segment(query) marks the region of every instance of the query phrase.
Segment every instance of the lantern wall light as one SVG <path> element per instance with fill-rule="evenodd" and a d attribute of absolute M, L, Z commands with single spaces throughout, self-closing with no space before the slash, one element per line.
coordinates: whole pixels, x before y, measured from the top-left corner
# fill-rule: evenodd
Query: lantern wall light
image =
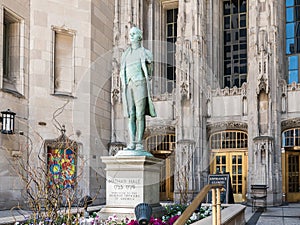
<path fill-rule="evenodd" d="M 1 133 L 6 134 L 14 134 L 15 118 L 16 113 L 13 112 L 9 109 L 5 110 L 7 111 L 2 111 L 1 114 L 1 123 L 2 121 Z"/>

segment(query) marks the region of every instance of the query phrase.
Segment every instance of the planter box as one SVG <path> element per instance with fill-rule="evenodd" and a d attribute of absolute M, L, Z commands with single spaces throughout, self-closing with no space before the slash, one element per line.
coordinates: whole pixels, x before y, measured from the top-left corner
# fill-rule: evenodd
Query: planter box
<path fill-rule="evenodd" d="M 222 206 L 225 206 L 226 208 L 221 210 L 221 225 L 244 225 L 246 224 L 245 217 L 245 212 L 246 206 L 245 206 L 238 204 L 234 204 L 228 205 L 228 207 L 226 207 L 227 205 L 222 204 Z M 192 224 L 195 225 L 212 225 L 212 216 L 209 216 L 209 217 L 202 219 Z"/>

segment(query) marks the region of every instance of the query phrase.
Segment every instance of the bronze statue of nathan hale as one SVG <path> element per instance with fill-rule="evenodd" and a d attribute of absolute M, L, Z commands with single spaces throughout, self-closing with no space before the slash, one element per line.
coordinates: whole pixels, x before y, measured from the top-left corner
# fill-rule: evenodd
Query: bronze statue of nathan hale
<path fill-rule="evenodd" d="M 130 30 L 130 40 L 131 44 L 122 54 L 120 75 L 122 86 L 122 95 L 124 116 L 128 118 L 128 129 L 130 141 L 125 150 L 144 150 L 143 142 L 143 137 L 145 129 L 145 115 L 148 115 L 152 117 L 156 116 L 155 108 L 151 99 L 150 90 L 150 81 L 152 74 L 152 60 L 153 58 L 152 53 L 141 45 L 142 37 L 142 31 L 136 27 L 132 27 Z"/>

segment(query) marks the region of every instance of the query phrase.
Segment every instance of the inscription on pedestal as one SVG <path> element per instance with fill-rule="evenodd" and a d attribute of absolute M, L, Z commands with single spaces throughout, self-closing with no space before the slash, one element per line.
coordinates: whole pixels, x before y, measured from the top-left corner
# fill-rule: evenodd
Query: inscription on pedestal
<path fill-rule="evenodd" d="M 141 202 L 142 198 L 142 179 L 140 178 L 108 178 L 107 183 L 107 200 L 109 200 L 109 205 L 116 205 L 131 206 Z"/>

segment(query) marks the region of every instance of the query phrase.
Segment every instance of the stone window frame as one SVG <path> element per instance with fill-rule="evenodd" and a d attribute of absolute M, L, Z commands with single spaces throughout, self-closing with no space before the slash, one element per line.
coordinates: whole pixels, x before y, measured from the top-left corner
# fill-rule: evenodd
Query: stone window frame
<path fill-rule="evenodd" d="M 44 152 L 43 159 L 46 164 L 47 172 L 48 173 L 50 172 L 49 161 L 49 151 L 55 149 L 64 150 L 70 149 L 74 152 L 75 156 L 75 181 L 76 185 L 80 183 L 81 178 L 83 169 L 83 156 L 81 155 L 82 149 L 82 144 L 70 139 L 63 133 L 62 135 L 55 139 L 48 139 L 44 141 Z M 79 191 L 78 187 L 76 187 L 76 191 Z"/>
<path fill-rule="evenodd" d="M 2 15 L 2 23 L 3 29 L 1 30 L 3 39 L 2 42 L 2 67 L 0 87 L 2 91 L 10 93 L 17 96 L 17 97 L 21 97 L 25 95 L 25 19 L 21 16 L 16 13 L 12 10 L 8 8 L 3 6 L 1 9 Z M 13 41 L 16 47 L 17 48 L 12 49 L 9 43 Z M 13 30 L 5 32 L 7 26 Z M 11 32 L 11 35 L 10 35 L 6 32 Z M 12 38 L 15 37 L 15 39 Z"/>
<path fill-rule="evenodd" d="M 75 46 L 76 34 L 76 30 L 70 29 L 65 26 L 56 26 L 52 25 L 51 27 L 52 33 L 52 57 L 51 74 L 50 91 L 52 95 L 59 96 L 75 97 L 75 82 L 76 84 L 75 75 Z M 72 42 L 72 54 L 71 65 L 72 71 L 70 83 L 71 81 L 72 85 L 72 86 L 70 91 L 61 91 L 55 88 L 55 78 L 56 76 L 55 71 L 56 45 L 56 36 L 57 34 L 70 36 L 73 37 Z"/>
<path fill-rule="evenodd" d="M 177 12 L 177 18 L 178 16 L 178 7 L 177 7 L 169 9 L 165 9 L 165 20 L 164 27 L 165 31 L 164 40 L 167 41 L 166 56 L 166 62 L 167 64 L 165 70 L 164 68 L 166 80 L 166 88 L 165 86 L 166 93 L 172 93 L 176 87 L 176 63 L 175 58 L 176 50 L 175 45 L 177 37 L 177 29 L 178 23 L 177 25 L 177 20 L 173 18 L 172 22 L 168 22 L 168 12 L 172 12 L 172 17 L 175 17 L 176 10 Z M 168 35 L 169 31 L 168 32 L 168 27 L 171 25 L 172 28 L 171 35 Z M 168 39 L 173 40 L 171 39 L 175 39 L 175 41 L 173 42 L 168 42 Z M 168 64 L 171 60 L 172 64 Z M 169 75 L 169 70 L 171 71 Z M 168 55 L 171 54 L 173 55 Z M 168 79 L 171 78 L 173 79 Z"/>
<path fill-rule="evenodd" d="M 248 136 L 247 132 L 239 130 L 223 130 L 225 131 L 220 131 L 212 133 L 209 138 L 209 145 L 211 150 L 230 149 L 247 149 L 248 147 Z M 241 144 L 239 146 L 238 142 L 239 143 Z"/>
<path fill-rule="evenodd" d="M 167 17 L 167 13 L 169 10 L 173 10 L 177 9 L 177 13 L 179 9 L 179 2 L 175 0 L 169 0 L 167 1 L 162 1 L 163 15 L 162 27 L 163 29 L 163 36 L 162 34 L 163 41 L 167 41 L 168 36 L 167 35 L 167 24 L 168 26 Z M 168 67 L 166 64 L 166 68 L 163 68 L 163 72 L 165 80 L 165 84 L 161 84 L 166 86 L 163 88 L 165 89 L 165 93 L 173 94 L 171 93 L 176 89 L 176 64 L 174 61 L 174 72 L 173 77 L 174 79 L 172 81 L 168 80 L 168 71 Z M 172 45 L 176 46 L 175 45 L 176 40 L 174 43 L 174 44 L 169 45 L 168 42 L 165 51 L 166 56 L 163 56 L 167 59 L 165 61 L 167 65 L 168 61 L 168 48 Z M 173 83 L 173 87 L 171 91 L 170 93 L 168 87 L 170 83 Z M 175 57 L 176 51 L 175 53 L 174 51 L 174 59 Z M 177 21 L 175 22 L 174 20 L 174 23 L 177 23 Z"/>
<path fill-rule="evenodd" d="M 167 14 L 167 10 L 178 8 L 179 9 L 179 0 L 161 0 L 157 6 L 155 13 L 156 13 L 155 18 L 160 18 L 160 20 L 156 22 L 157 21 L 152 21 L 153 25 L 157 26 L 157 29 L 149 33 L 148 36 L 151 39 L 156 39 L 160 41 L 154 43 L 153 50 L 154 48 L 154 55 L 155 61 L 154 65 L 153 88 L 153 96 L 155 100 L 157 99 L 164 100 L 172 98 L 172 96 L 176 88 L 174 79 L 173 91 L 171 93 L 167 91 L 167 86 L 168 82 L 166 78 L 167 78 L 167 47 L 166 36 Z M 155 74 L 160 74 L 160 76 L 155 76 Z M 153 33 L 155 35 L 152 37 Z"/>

